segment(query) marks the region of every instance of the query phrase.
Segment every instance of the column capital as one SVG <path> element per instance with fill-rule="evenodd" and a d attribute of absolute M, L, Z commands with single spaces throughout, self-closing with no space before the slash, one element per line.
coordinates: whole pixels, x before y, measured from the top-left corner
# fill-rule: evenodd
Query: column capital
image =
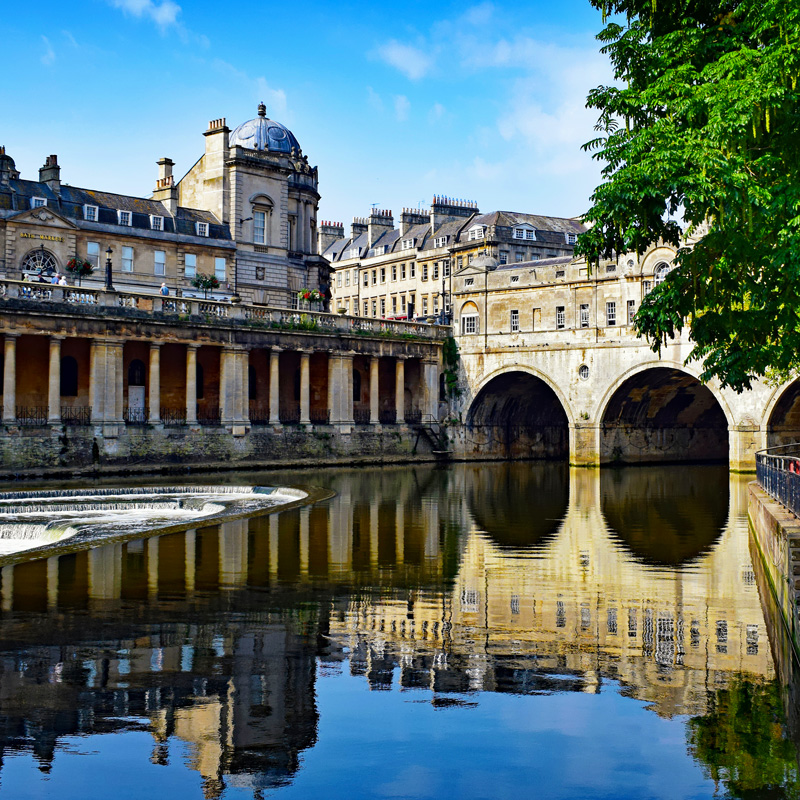
<path fill-rule="evenodd" d="M 56 341 L 60 342 L 66 339 L 68 337 L 64 334 L 58 333 L 54 334 L 49 334 L 49 337 L 51 341 Z"/>
<path fill-rule="evenodd" d="M 197 350 L 202 346 L 198 343 L 186 343 L 186 346 L 187 350 L 190 350 L 195 351 Z"/>
<path fill-rule="evenodd" d="M 18 338 L 22 334 L 17 331 L 2 331 L 5 340 L 14 340 Z"/>
<path fill-rule="evenodd" d="M 161 347 L 163 343 L 158 341 L 154 341 L 149 343 L 151 351 L 160 350 Z"/>
<path fill-rule="evenodd" d="M 271 353 L 280 354 L 285 349 L 281 347 L 276 345 L 275 346 L 271 346 L 267 348 Z"/>

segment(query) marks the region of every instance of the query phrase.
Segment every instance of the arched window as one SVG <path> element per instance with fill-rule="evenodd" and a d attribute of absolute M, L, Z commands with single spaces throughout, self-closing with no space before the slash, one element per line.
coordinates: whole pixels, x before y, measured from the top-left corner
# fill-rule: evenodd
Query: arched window
<path fill-rule="evenodd" d="M 76 397 L 78 393 L 78 367 L 76 359 L 71 356 L 66 356 L 61 358 L 60 385 L 60 395 L 66 397 Z"/>
<path fill-rule="evenodd" d="M 203 399 L 204 395 L 204 373 L 202 365 L 198 361 L 196 372 L 196 399 Z"/>
<path fill-rule="evenodd" d="M 361 374 L 359 370 L 353 367 L 353 401 L 358 402 L 361 400 L 362 384 Z"/>
<path fill-rule="evenodd" d="M 255 369 L 253 365 L 248 365 L 248 396 L 249 400 L 257 400 L 256 381 L 256 373 Z"/>
<path fill-rule="evenodd" d="M 128 373 L 128 386 L 145 386 L 145 365 L 140 359 L 135 359 L 130 362 Z"/>
<path fill-rule="evenodd" d="M 22 265 L 22 271 L 32 271 L 41 272 L 44 274 L 52 274 L 57 271 L 58 265 L 55 256 L 42 248 L 40 248 L 27 253 L 23 260 Z"/>
<path fill-rule="evenodd" d="M 661 262 L 656 267 L 654 271 L 654 283 L 657 285 L 663 282 L 666 278 L 667 274 L 675 268 L 673 264 L 669 264 L 665 262 Z"/>
<path fill-rule="evenodd" d="M 461 331 L 462 335 L 472 334 L 476 334 L 480 332 L 479 317 L 478 307 L 472 302 L 466 302 L 462 308 L 460 317 L 461 321 Z"/>

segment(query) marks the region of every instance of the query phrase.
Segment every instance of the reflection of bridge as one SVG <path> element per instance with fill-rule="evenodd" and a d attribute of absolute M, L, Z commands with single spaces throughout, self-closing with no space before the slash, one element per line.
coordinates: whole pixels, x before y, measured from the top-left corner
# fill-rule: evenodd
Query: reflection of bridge
<path fill-rule="evenodd" d="M 479 267 L 454 277 L 454 300 L 474 324 L 457 326 L 465 392 L 460 410 L 467 427 L 457 433 L 456 450 L 465 457 L 554 457 L 588 465 L 618 461 L 638 462 L 727 460 L 734 470 L 755 470 L 754 453 L 767 446 L 800 439 L 800 381 L 774 388 L 758 381 L 741 395 L 716 383 L 701 384 L 699 363 L 684 364 L 692 348 L 687 339 L 677 339 L 658 357 L 634 334 L 627 315 L 637 310 L 657 271 L 675 256 L 668 248 L 654 248 L 636 264 L 620 272 L 617 265 L 587 277 L 585 262 L 560 263 L 553 279 L 553 267 L 516 268 L 511 264 L 489 273 Z M 615 309 L 612 322 L 607 307 Z M 517 272 L 513 288 L 508 281 Z"/>

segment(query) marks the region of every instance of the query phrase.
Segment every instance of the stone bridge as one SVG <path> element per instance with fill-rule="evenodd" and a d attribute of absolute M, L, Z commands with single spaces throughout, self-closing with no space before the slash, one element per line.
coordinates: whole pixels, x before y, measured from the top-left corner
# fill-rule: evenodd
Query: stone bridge
<path fill-rule="evenodd" d="M 607 328 L 571 331 L 576 336 L 553 342 L 554 332 L 458 336 L 463 393 L 457 407 L 464 425 L 456 430 L 456 450 L 460 457 L 569 459 L 570 463 L 587 466 L 616 463 L 727 461 L 733 471 L 754 471 L 756 450 L 800 439 L 800 381 L 778 386 L 756 383 L 751 390 L 739 394 L 714 382 L 701 383 L 699 364 L 685 362 L 692 346 L 685 340 L 677 340 L 657 356 L 626 325 L 609 332 Z"/>

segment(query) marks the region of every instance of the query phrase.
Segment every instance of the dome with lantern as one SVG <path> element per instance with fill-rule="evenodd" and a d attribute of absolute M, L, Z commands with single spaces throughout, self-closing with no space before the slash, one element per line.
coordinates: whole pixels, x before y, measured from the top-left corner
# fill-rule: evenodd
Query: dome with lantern
<path fill-rule="evenodd" d="M 270 119 L 266 115 L 266 107 L 263 102 L 258 105 L 258 116 L 241 124 L 230 133 L 228 143 L 230 147 L 238 146 L 249 149 L 290 154 L 293 148 L 299 154 L 301 150 L 300 145 L 291 131 L 280 123 Z"/>

